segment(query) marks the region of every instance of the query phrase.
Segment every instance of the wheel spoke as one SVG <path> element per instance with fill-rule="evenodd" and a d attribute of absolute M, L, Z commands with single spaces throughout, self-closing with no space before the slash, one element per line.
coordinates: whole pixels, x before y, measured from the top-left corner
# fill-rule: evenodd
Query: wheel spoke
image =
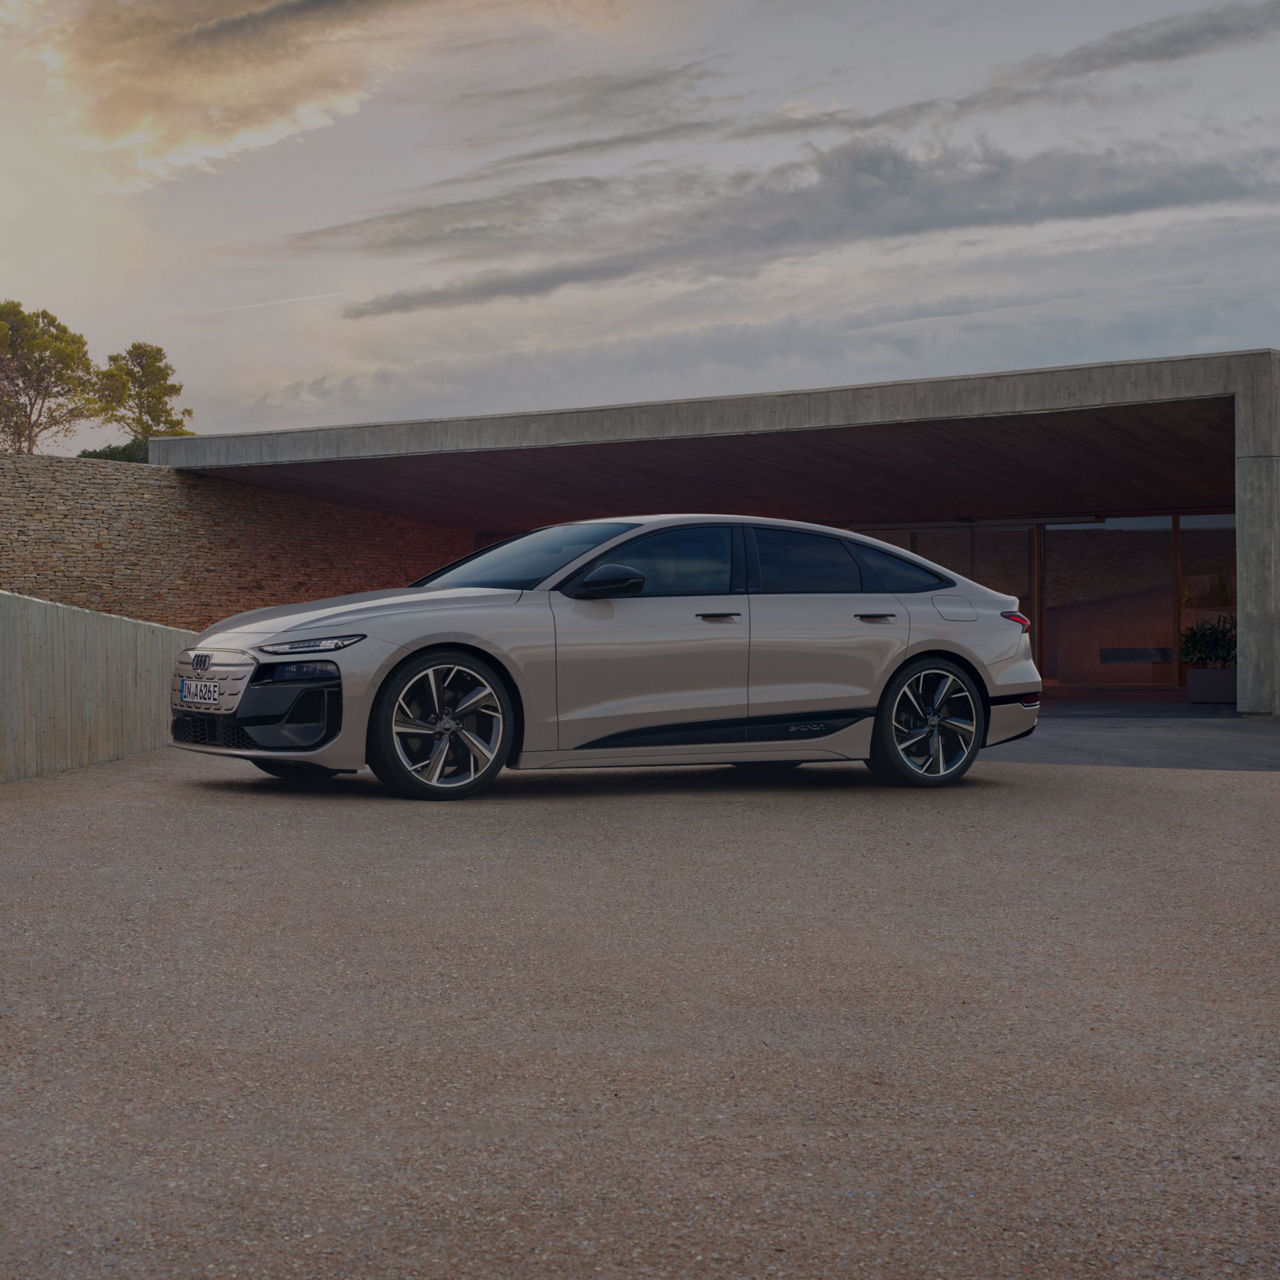
<path fill-rule="evenodd" d="M 433 714 L 439 715 L 442 708 L 436 677 L 437 668 L 429 668 L 425 675 L 431 699 L 431 710 Z"/>
<path fill-rule="evenodd" d="M 427 758 L 415 765 L 410 766 L 412 772 L 421 773 L 425 772 L 426 780 L 431 783 L 438 783 L 444 768 L 450 744 L 449 739 L 444 737 L 435 740 L 431 751 Z"/>
<path fill-rule="evenodd" d="M 393 733 L 400 734 L 431 737 L 434 732 L 433 727 L 426 722 L 406 713 L 396 716 L 393 725 Z M 402 702 L 397 706 L 403 706 Z"/>
<path fill-rule="evenodd" d="M 945 702 L 950 695 L 951 688 L 958 683 L 949 673 L 944 673 L 944 681 L 935 697 L 932 709 L 933 714 L 939 714 Z"/>
<path fill-rule="evenodd" d="M 479 764 L 482 769 L 493 759 L 494 751 L 474 734 L 464 728 L 457 729 L 457 735 L 470 752 L 474 762 Z"/>
<path fill-rule="evenodd" d="M 966 720 L 955 717 L 946 717 L 940 721 L 940 724 L 968 738 L 972 738 L 975 731 L 975 725 L 973 721 Z"/>
<path fill-rule="evenodd" d="M 916 712 L 922 719 L 926 718 L 926 714 L 920 702 L 912 691 L 910 683 L 903 687 L 903 692 L 911 703 Z M 923 687 L 921 691 L 923 695 Z"/>
<path fill-rule="evenodd" d="M 935 730 L 932 737 L 931 744 L 931 758 L 936 767 L 934 771 L 939 776 L 945 771 L 944 762 L 941 744 L 941 735 Z"/>
<path fill-rule="evenodd" d="M 916 744 L 929 736 L 931 731 L 926 727 L 913 732 L 907 731 L 909 735 L 898 739 L 898 746 L 903 751 Z"/>
<path fill-rule="evenodd" d="M 462 698 L 454 709 L 454 717 L 460 717 L 476 711 L 486 711 L 492 714 L 498 714 L 498 710 L 496 697 L 488 685 L 481 685 Z"/>

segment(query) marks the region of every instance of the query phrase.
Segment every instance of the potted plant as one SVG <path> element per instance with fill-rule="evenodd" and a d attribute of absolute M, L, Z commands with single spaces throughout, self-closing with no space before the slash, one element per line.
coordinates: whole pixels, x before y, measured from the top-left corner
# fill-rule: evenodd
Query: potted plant
<path fill-rule="evenodd" d="M 1185 629 L 1181 636 L 1181 662 L 1187 666 L 1187 700 L 1192 703 L 1235 704 L 1236 698 L 1236 615 L 1219 615 L 1215 622 L 1201 621 Z"/>

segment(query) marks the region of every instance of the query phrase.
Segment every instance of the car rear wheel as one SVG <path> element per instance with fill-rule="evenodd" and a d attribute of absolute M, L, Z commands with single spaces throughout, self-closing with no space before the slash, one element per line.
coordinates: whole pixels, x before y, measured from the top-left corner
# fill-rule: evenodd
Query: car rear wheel
<path fill-rule="evenodd" d="M 415 799 L 450 800 L 471 796 L 490 784 L 508 760 L 514 736 L 515 713 L 504 681 L 492 665 L 465 651 L 441 649 L 422 655 L 395 671 L 376 696 L 370 719 L 368 763 L 389 791 Z"/>
<path fill-rule="evenodd" d="M 317 765 L 306 762 L 294 761 L 270 761 L 253 758 L 250 762 L 257 768 L 275 778 L 301 784 L 315 784 L 327 782 L 335 776 L 336 771 Z"/>
<path fill-rule="evenodd" d="M 961 666 L 943 658 L 927 657 L 907 664 L 887 685 L 877 711 L 868 766 L 877 779 L 893 785 L 935 787 L 956 783 L 970 768 L 985 737 L 985 705 L 973 679 Z"/>

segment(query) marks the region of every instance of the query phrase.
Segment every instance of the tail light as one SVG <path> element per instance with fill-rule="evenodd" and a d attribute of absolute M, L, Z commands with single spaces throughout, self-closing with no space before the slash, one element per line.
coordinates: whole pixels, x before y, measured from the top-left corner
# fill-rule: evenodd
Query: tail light
<path fill-rule="evenodd" d="M 1024 634 L 1029 633 L 1031 626 L 1031 620 L 1022 613 L 1015 611 L 1002 611 L 1001 616 L 1020 626 Z"/>

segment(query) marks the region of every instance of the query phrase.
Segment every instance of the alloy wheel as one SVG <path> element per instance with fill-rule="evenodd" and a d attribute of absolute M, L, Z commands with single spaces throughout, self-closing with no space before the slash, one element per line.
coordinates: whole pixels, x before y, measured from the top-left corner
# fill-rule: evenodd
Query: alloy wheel
<path fill-rule="evenodd" d="M 913 675 L 902 687 L 893 706 L 891 722 L 893 743 L 900 760 L 913 772 L 925 778 L 942 778 L 961 768 L 977 747 L 977 729 L 979 721 L 971 691 L 952 671 L 927 667 Z"/>
<path fill-rule="evenodd" d="M 502 703 L 490 682 L 473 669 L 449 661 L 427 667 L 414 675 L 397 695 L 391 727 L 397 756 L 410 775 L 432 788 L 449 789 L 471 785 L 494 762 L 503 739 L 505 720 Z"/>

